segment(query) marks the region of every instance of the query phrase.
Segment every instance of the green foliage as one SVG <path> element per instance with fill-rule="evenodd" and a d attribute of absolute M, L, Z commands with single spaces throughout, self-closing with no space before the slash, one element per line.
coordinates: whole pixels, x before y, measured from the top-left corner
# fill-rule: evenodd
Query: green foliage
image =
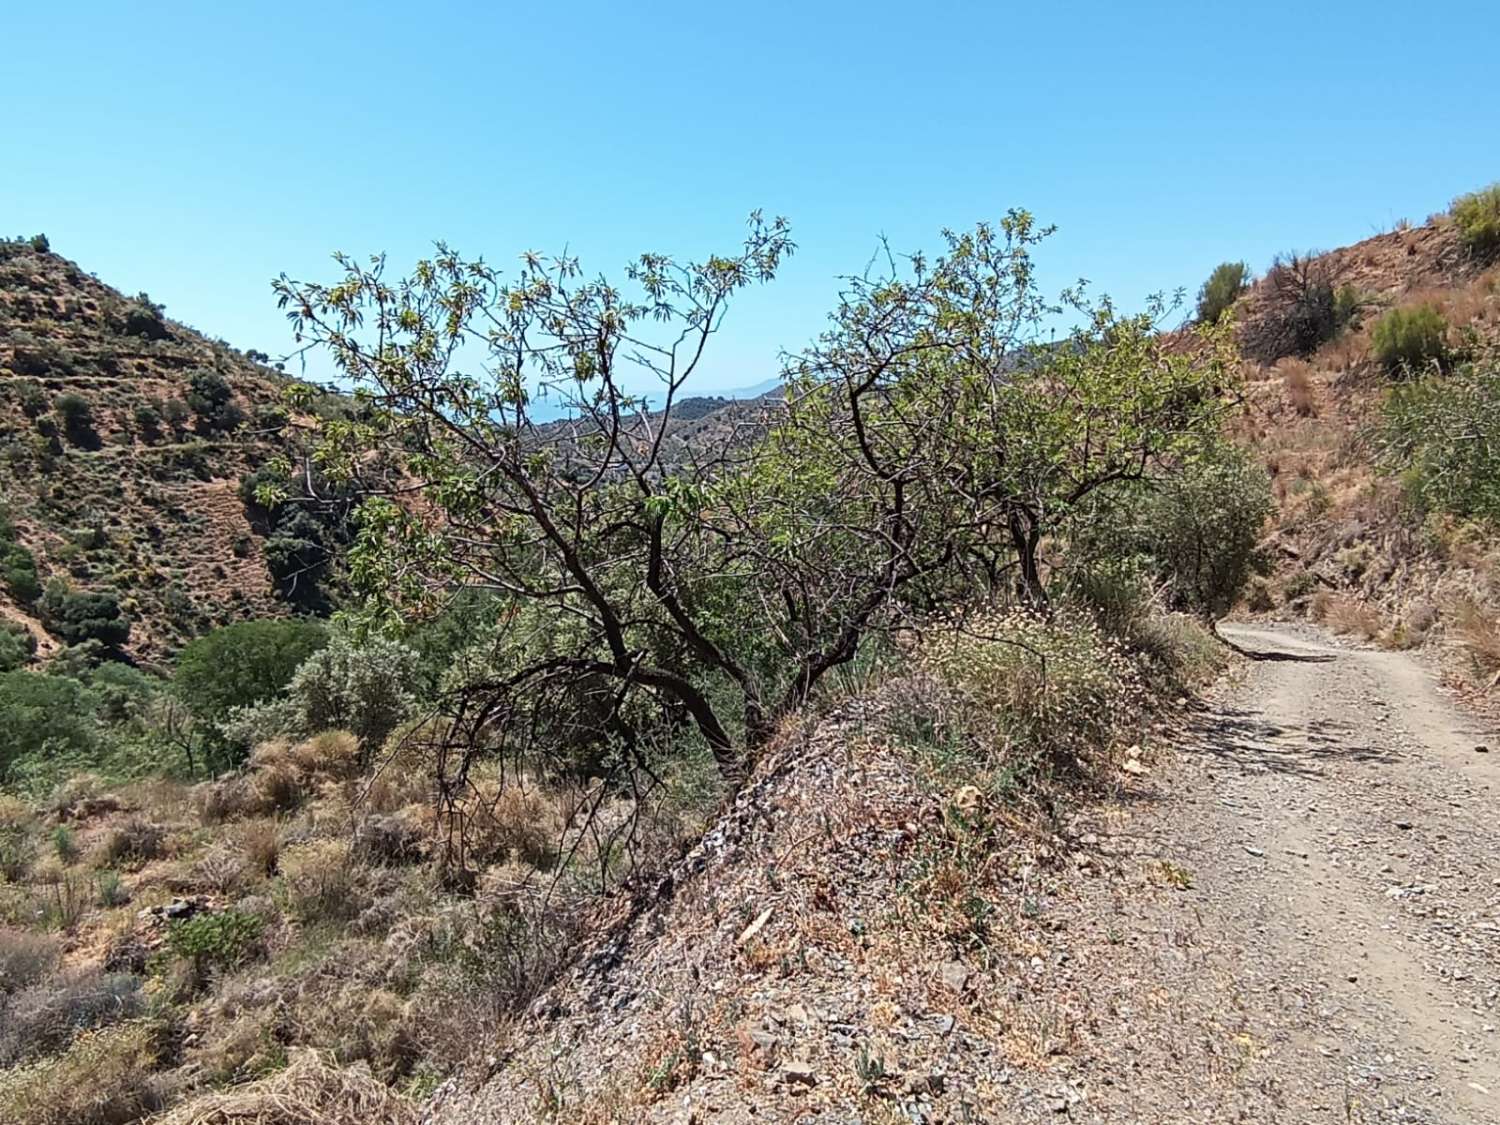
<path fill-rule="evenodd" d="M 233 389 L 221 374 L 210 369 L 193 372 L 189 380 L 189 390 L 184 400 L 196 416 L 198 429 L 205 434 L 225 433 L 238 428 L 245 420 L 244 411 L 233 401 Z"/>
<path fill-rule="evenodd" d="M 1422 512 L 1441 512 L 1500 524 L 1500 360 L 1490 353 L 1444 377 L 1431 376 L 1402 383 L 1389 390 L 1377 436 L 1378 463 L 1388 472 L 1400 475 L 1407 498 Z"/>
<path fill-rule="evenodd" d="M 262 920 L 257 916 L 230 909 L 202 915 L 174 923 L 168 931 L 168 946 L 175 955 L 190 960 L 200 974 L 215 968 L 232 968 L 246 961 L 257 952 L 263 928 Z"/>
<path fill-rule="evenodd" d="M 1466 194 L 1453 201 L 1450 211 L 1465 246 L 1476 257 L 1487 258 L 1500 251 L 1500 182 L 1475 192 Z"/>
<path fill-rule="evenodd" d="M 327 642 L 327 629 L 318 623 L 296 619 L 282 620 L 268 619 L 235 623 L 213 631 L 188 643 L 177 658 L 172 691 L 184 701 L 199 721 L 211 726 L 227 718 L 232 710 L 275 697 L 283 691 L 300 665 Z"/>
<path fill-rule="evenodd" d="M 98 746 L 99 732 L 82 685 L 72 679 L 23 670 L 0 673 L 0 782 L 10 776 L 16 764 L 26 758 L 90 754 Z"/>
<path fill-rule="evenodd" d="M 128 641 L 132 624 L 122 611 L 117 593 L 107 591 L 73 591 L 60 582 L 50 583 L 39 604 L 44 623 L 50 632 L 71 645 L 97 641 L 109 649 L 117 649 Z"/>
<path fill-rule="evenodd" d="M 31 661 L 36 651 L 36 640 L 29 630 L 17 623 L 9 621 L 0 622 L 0 673 L 8 672 L 22 667 Z"/>
<path fill-rule="evenodd" d="M 1226 614 L 1261 561 L 1257 548 L 1264 522 L 1272 510 L 1270 482 L 1263 468 L 1247 454 L 1224 440 L 1210 440 L 1197 450 L 1186 451 L 1176 471 L 1134 486 L 1128 499 L 1114 506 L 1093 506 L 1081 512 L 1070 541 L 1071 564 L 1079 572 L 1071 578 L 1088 600 L 1096 601 L 1108 611 L 1110 596 L 1124 599 L 1132 584 L 1145 580 L 1162 588 L 1168 605 L 1211 621 Z M 1113 624 L 1123 632 L 1130 631 L 1117 612 Z"/>
<path fill-rule="evenodd" d="M 1414 306 L 1392 309 L 1376 322 L 1371 332 L 1371 355 L 1390 374 L 1408 376 L 1441 370 L 1448 366 L 1449 352 L 1447 341 L 1448 323 L 1435 306 L 1425 303 Z"/>
<path fill-rule="evenodd" d="M 163 307 L 152 300 L 146 293 L 142 292 L 125 306 L 121 328 L 123 334 L 153 340 L 161 340 L 169 338 L 170 334 L 163 317 Z"/>
<path fill-rule="evenodd" d="M 419 678 L 418 653 L 400 643 L 373 635 L 358 641 L 342 629 L 335 632 L 328 644 L 314 653 L 297 669 L 288 687 L 288 696 L 298 712 L 299 727 L 308 734 L 331 729 L 348 730 L 359 739 L 366 753 L 379 747 L 394 728 L 407 717 L 416 702 L 411 690 Z"/>
<path fill-rule="evenodd" d="M 16 528 L 4 509 L 0 507 L 0 580 L 15 599 L 23 605 L 31 606 L 41 594 L 42 590 L 33 554 L 17 540 Z"/>
<path fill-rule="evenodd" d="M 54 401 L 54 408 L 62 424 L 62 431 L 69 441 L 79 447 L 93 449 L 98 447 L 99 441 L 91 406 L 87 400 L 75 393 L 65 393 Z"/>
<path fill-rule="evenodd" d="M 1222 263 L 1216 267 L 1199 291 L 1197 305 L 1197 319 L 1203 323 L 1216 323 L 1247 288 L 1250 280 L 1249 267 L 1242 261 Z"/>

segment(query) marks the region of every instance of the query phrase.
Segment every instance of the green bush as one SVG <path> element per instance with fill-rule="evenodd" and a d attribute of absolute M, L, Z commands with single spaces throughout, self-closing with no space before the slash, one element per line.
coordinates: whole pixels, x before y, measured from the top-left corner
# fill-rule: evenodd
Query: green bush
<path fill-rule="evenodd" d="M 204 914 L 173 924 L 168 933 L 168 946 L 175 955 L 189 960 L 200 975 L 214 968 L 232 968 L 251 958 L 258 950 L 263 924 L 260 917 L 230 909 L 218 913 Z"/>
<path fill-rule="evenodd" d="M 36 639 L 25 627 L 13 622 L 0 622 L 0 673 L 12 671 L 22 667 L 30 662 L 36 651 Z"/>
<path fill-rule="evenodd" d="M 1421 512 L 1439 512 L 1500 523 L 1500 359 L 1492 357 L 1463 366 L 1448 376 L 1417 379 L 1395 385 L 1388 394 L 1377 439 L 1377 462 L 1389 473 L 1400 475 L 1406 497 Z"/>
<path fill-rule="evenodd" d="M 1412 307 L 1391 309 L 1374 326 L 1371 333 L 1371 355 L 1389 373 L 1395 375 L 1410 375 L 1444 369 L 1448 365 L 1449 353 L 1446 341 L 1448 323 L 1434 305 L 1421 304 Z"/>
<path fill-rule="evenodd" d="M 142 292 L 126 306 L 123 319 L 122 330 L 125 335 L 140 337 L 151 340 L 162 340 L 170 336 L 163 317 L 163 307 L 152 300 L 146 293 Z"/>
<path fill-rule="evenodd" d="M 241 425 L 245 419 L 244 413 L 233 400 L 233 390 L 224 377 L 215 371 L 202 370 L 193 373 L 190 377 L 186 403 L 198 418 L 197 427 L 202 433 L 211 434 L 231 431 Z"/>
<path fill-rule="evenodd" d="M 18 542 L 16 529 L 7 512 L 0 507 L 0 580 L 18 602 L 29 606 L 41 595 L 41 587 L 34 557 L 30 551 Z"/>
<path fill-rule="evenodd" d="M 62 424 L 62 432 L 72 444 L 85 448 L 98 448 L 99 441 L 91 405 L 81 396 L 71 392 L 58 396 L 54 403 L 54 408 Z"/>
<path fill-rule="evenodd" d="M 348 730 L 358 738 L 366 753 L 382 744 L 391 731 L 409 714 L 415 702 L 411 689 L 420 673 L 418 653 L 402 644 L 373 635 L 360 642 L 340 630 L 321 650 L 312 654 L 295 672 L 287 692 L 298 711 L 299 724 L 307 734 L 334 729 Z"/>
<path fill-rule="evenodd" d="M 1247 288 L 1250 280 L 1250 272 L 1245 262 L 1224 262 L 1217 267 L 1199 290 L 1197 306 L 1197 317 L 1200 322 L 1209 323 L 1217 322 Z"/>
<path fill-rule="evenodd" d="M 212 726 L 228 717 L 232 710 L 275 697 L 283 691 L 300 665 L 327 643 L 327 628 L 315 622 L 295 619 L 283 620 L 265 619 L 232 624 L 213 631 L 189 643 L 178 656 L 173 683 L 174 690 L 200 721 Z"/>
<path fill-rule="evenodd" d="M 0 674 L 0 780 L 7 778 L 18 762 L 30 757 L 84 755 L 96 750 L 99 733 L 83 686 L 75 680 L 26 670 L 17 670 Z"/>
<path fill-rule="evenodd" d="M 1488 257 L 1500 251 L 1500 182 L 1478 191 L 1461 196 L 1453 202 L 1450 212 L 1458 228 L 1462 242 L 1469 251 L 1478 257 Z"/>
<path fill-rule="evenodd" d="M 83 592 L 69 590 L 60 584 L 50 584 L 40 603 L 44 623 L 50 632 L 72 646 L 95 640 L 110 649 L 116 649 L 125 644 L 130 635 L 131 623 L 122 611 L 117 594 L 107 591 Z"/>

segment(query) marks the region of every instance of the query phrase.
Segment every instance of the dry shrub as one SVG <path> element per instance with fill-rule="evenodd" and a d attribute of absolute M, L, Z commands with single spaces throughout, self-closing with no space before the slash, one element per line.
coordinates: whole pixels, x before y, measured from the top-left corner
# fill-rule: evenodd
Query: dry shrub
<path fill-rule="evenodd" d="M 1278 364 L 1288 402 L 1299 417 L 1311 417 L 1318 414 L 1310 368 L 1306 362 L 1295 359 L 1287 359 Z"/>
<path fill-rule="evenodd" d="M 349 779 L 358 775 L 362 767 L 358 739 L 348 731 L 324 731 L 286 749 L 286 757 L 305 781 L 312 782 Z"/>
<path fill-rule="evenodd" d="M 85 1032 L 76 1038 L 65 1053 L 0 1073 L 0 1119 L 11 1125 L 123 1125 L 138 1120 L 156 1108 L 151 1075 L 157 1061 L 157 1050 L 151 1030 L 145 1023 L 130 1023 L 95 1032 Z"/>
<path fill-rule="evenodd" d="M 126 974 L 104 974 L 92 968 L 69 973 L 18 992 L 5 1009 L 5 1019 L 0 1025 L 0 1067 L 13 1065 L 26 1058 L 54 1053 L 67 1045 L 77 1032 L 140 1016 L 144 1006 L 140 978 Z"/>
<path fill-rule="evenodd" d="M 267 877 L 273 877 L 278 871 L 281 842 L 280 831 L 275 820 L 266 819 L 248 822 L 242 826 L 238 834 L 238 846 L 248 868 Z"/>
<path fill-rule="evenodd" d="M 43 979 L 51 973 L 60 960 L 62 949 L 60 941 L 53 936 L 26 931 L 0 928 L 0 996 L 16 992 Z"/>
<path fill-rule="evenodd" d="M 370 903 L 359 878 L 360 872 L 347 841 L 323 839 L 286 849 L 281 864 L 290 907 L 299 920 L 306 924 L 347 922 L 358 916 Z"/>
<path fill-rule="evenodd" d="M 191 792 L 201 823 L 206 826 L 213 826 L 251 815 L 257 815 L 271 810 L 264 807 L 249 778 L 241 775 L 200 784 Z"/>
<path fill-rule="evenodd" d="M 425 856 L 425 833 L 416 819 L 399 814 L 372 814 L 361 822 L 355 832 L 355 853 L 362 862 L 374 865 L 403 865 L 421 862 Z"/>
<path fill-rule="evenodd" d="M 1367 604 L 1346 597 L 1332 596 L 1324 607 L 1322 618 L 1336 634 L 1352 635 L 1361 640 L 1373 640 L 1381 634 L 1385 622 L 1379 612 Z"/>
<path fill-rule="evenodd" d="M 1453 634 L 1469 655 L 1477 672 L 1485 676 L 1493 676 L 1500 672 L 1500 620 L 1494 612 L 1471 598 L 1456 598 L 1447 608 Z"/>
<path fill-rule="evenodd" d="M 259 1081 L 223 1092 L 206 1095 L 177 1108 L 158 1120 L 157 1125 L 385 1125 L 418 1125 L 418 1108 L 374 1077 L 367 1066 L 338 1067 L 314 1050 L 295 1050 L 288 1067 Z"/>
<path fill-rule="evenodd" d="M 162 826 L 138 817 L 132 817 L 109 831 L 103 843 L 102 853 L 106 866 L 137 865 L 162 856 L 166 832 Z"/>
<path fill-rule="evenodd" d="M 521 779 L 480 778 L 474 781 L 470 789 L 451 811 L 440 815 L 438 829 L 442 835 L 461 835 L 467 863 L 472 867 L 483 868 L 515 858 L 539 868 L 549 868 L 555 863 L 561 829 L 556 802 L 538 786 Z"/>
<path fill-rule="evenodd" d="M 193 869 L 192 881 L 195 886 L 205 887 L 221 895 L 230 895 L 241 888 L 247 869 L 247 863 L 242 851 L 226 841 L 212 846 L 205 855 L 198 860 Z"/>

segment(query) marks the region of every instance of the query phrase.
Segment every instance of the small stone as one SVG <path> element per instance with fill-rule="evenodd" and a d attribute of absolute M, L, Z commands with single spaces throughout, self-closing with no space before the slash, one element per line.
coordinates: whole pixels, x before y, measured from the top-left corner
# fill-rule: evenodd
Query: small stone
<path fill-rule="evenodd" d="M 1127 759 L 1121 766 L 1121 770 L 1126 773 L 1133 775 L 1142 775 L 1147 772 L 1146 767 L 1137 759 Z"/>
<path fill-rule="evenodd" d="M 1486 745 L 1481 744 L 1474 746 L 1474 752 L 1484 754 L 1490 752 L 1490 748 Z"/>
<path fill-rule="evenodd" d="M 1413 826 L 1412 822 L 1401 820 L 1395 822 L 1395 827 L 1402 830 L 1410 830 Z"/>
<path fill-rule="evenodd" d="M 940 966 L 939 973 L 943 984 L 952 991 L 961 994 L 967 986 L 970 976 L 970 971 L 963 963 L 956 961 L 945 962 Z"/>
<path fill-rule="evenodd" d="M 814 1070 L 810 1063 L 798 1060 L 785 1062 L 781 1069 L 782 1078 L 789 1083 L 811 1086 L 816 1084 L 816 1078 Z"/>

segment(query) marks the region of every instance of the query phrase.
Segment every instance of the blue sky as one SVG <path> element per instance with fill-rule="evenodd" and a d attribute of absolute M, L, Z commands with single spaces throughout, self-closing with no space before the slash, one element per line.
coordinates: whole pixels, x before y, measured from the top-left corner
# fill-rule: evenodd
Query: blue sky
<path fill-rule="evenodd" d="M 735 245 L 753 207 L 790 217 L 800 249 L 777 282 L 736 305 L 699 391 L 745 386 L 773 374 L 776 355 L 817 333 L 836 295 L 838 274 L 860 270 L 883 233 L 899 251 L 937 245 L 937 233 L 1025 206 L 1060 230 L 1041 254 L 1042 279 L 1054 290 L 1083 275 L 1130 307 L 1154 289 L 1194 288 L 1218 261 L 1242 257 L 1260 270 L 1278 250 L 1336 246 L 1444 208 L 1453 195 L 1500 178 L 1500 100 L 1492 81 L 1500 28 L 1492 3 L 1150 4 L 597 4 L 75 3 L 8 5 L 0 20 L 8 46 L 0 93 L 0 231 L 48 234 L 55 248 L 124 291 L 148 290 L 175 317 L 240 346 L 284 353 L 291 337 L 268 289 L 273 275 L 331 278 L 330 251 L 386 251 L 403 266 L 440 238 L 499 263 L 525 249 L 572 249 L 592 271 L 613 271 L 645 248 L 692 257 Z"/>

